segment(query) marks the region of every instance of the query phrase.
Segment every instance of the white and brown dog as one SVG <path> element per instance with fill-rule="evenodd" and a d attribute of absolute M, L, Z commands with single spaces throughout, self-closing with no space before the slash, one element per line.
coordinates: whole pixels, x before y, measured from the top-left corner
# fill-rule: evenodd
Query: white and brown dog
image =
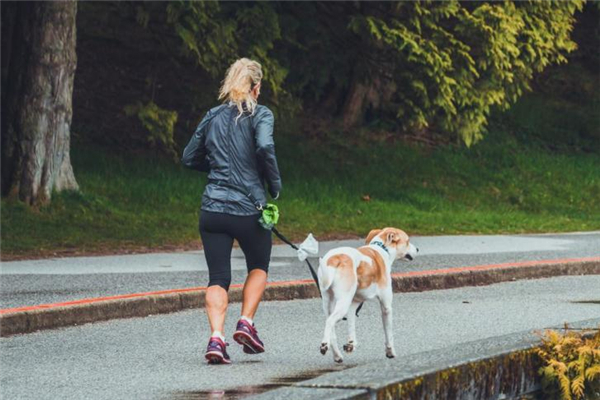
<path fill-rule="evenodd" d="M 394 260 L 405 258 L 411 261 L 419 250 L 410 243 L 408 235 L 402 230 L 389 227 L 388 228 L 371 230 L 366 239 L 366 245 L 359 248 L 343 247 L 330 250 L 320 261 L 318 275 L 325 315 L 327 316 L 324 335 L 321 345 L 321 353 L 325 355 L 331 344 L 334 360 L 339 363 L 344 360 L 337 344 L 335 324 L 346 315 L 348 324 L 348 342 L 343 347 L 346 352 L 351 353 L 356 347 L 355 324 L 356 310 L 363 301 L 375 298 L 379 299 L 385 335 L 386 357 L 391 358 L 396 356 L 393 343 L 392 310 L 393 293 L 392 289 L 391 268 Z"/>

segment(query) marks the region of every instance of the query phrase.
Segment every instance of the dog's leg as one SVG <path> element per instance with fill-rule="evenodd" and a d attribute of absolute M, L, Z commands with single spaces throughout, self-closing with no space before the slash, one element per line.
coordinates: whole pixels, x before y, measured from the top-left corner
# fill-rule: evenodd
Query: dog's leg
<path fill-rule="evenodd" d="M 326 323 L 324 336 L 321 345 L 321 353 L 325 355 L 331 343 L 333 350 L 334 361 L 339 362 L 337 363 L 344 361 L 341 353 L 337 347 L 337 342 L 334 331 L 336 323 L 343 318 L 344 315 L 348 312 L 352 299 L 347 297 L 343 298 L 337 298 L 333 311 L 327 319 Z"/>
<path fill-rule="evenodd" d="M 334 308 L 334 300 L 331 295 L 328 291 L 321 292 L 323 310 L 327 321 L 329 317 L 332 313 Z M 326 323 L 324 336 L 322 341 L 320 350 L 321 354 L 325 355 L 328 350 L 328 341 L 326 341 L 327 333 L 327 323 Z"/>
<path fill-rule="evenodd" d="M 326 321 L 327 321 L 329 317 L 334 311 L 335 302 L 333 296 L 328 291 L 324 291 L 321 295 L 322 295 L 322 299 L 323 309 L 326 317 Z M 322 341 L 320 351 L 322 355 L 325 355 L 329 348 L 329 342 L 327 339 L 327 332 L 328 334 L 327 326 L 328 328 L 327 322 L 326 323 L 324 336 Z"/>
<path fill-rule="evenodd" d="M 322 306 L 324 314 L 326 318 L 330 315 L 333 310 L 332 305 L 332 300 L 330 295 L 328 291 L 324 291 L 321 293 L 322 301 Z"/>
<path fill-rule="evenodd" d="M 355 326 L 356 320 L 356 310 L 361 303 L 362 302 L 353 301 L 346 316 L 348 325 L 348 342 L 343 347 L 344 351 L 348 353 L 352 352 L 356 347 L 357 343 L 356 338 Z"/>
<path fill-rule="evenodd" d="M 343 356 L 339 349 L 337 341 L 337 335 L 335 326 L 334 326 L 331 333 L 331 345 L 333 354 L 333 358 L 335 362 L 340 363 L 344 362 L 343 361 Z"/>
<path fill-rule="evenodd" d="M 383 324 L 385 336 L 386 353 L 386 357 L 390 358 L 394 358 L 396 355 L 394 347 L 393 338 L 392 310 L 393 295 L 391 287 L 390 287 L 379 297 L 382 316 Z"/>
<path fill-rule="evenodd" d="M 331 330 L 331 340 L 330 342 L 334 361 L 338 362 L 342 362 L 343 358 L 339 349 L 337 341 L 337 334 L 336 327 L 337 321 L 333 326 Z M 331 302 L 330 301 L 329 313 L 330 315 L 334 312 L 336 304 L 337 303 Z"/>

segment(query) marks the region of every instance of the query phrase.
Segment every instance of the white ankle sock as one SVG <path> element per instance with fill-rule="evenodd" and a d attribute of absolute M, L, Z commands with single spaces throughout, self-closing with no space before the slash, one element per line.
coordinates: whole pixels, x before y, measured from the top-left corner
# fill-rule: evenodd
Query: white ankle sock
<path fill-rule="evenodd" d="M 211 336 L 212 337 L 216 337 L 224 341 L 225 338 L 224 338 L 223 334 L 219 331 L 214 331 Z"/>
<path fill-rule="evenodd" d="M 241 319 L 242 319 L 246 321 L 251 325 L 253 325 L 253 320 L 244 316 L 241 316 L 240 320 Z"/>

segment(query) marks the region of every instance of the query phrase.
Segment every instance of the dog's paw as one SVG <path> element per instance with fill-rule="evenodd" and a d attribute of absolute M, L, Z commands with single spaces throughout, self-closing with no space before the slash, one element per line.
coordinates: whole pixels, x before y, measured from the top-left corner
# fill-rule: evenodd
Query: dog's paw
<path fill-rule="evenodd" d="M 334 361 L 339 364 L 339 363 L 343 363 L 343 357 L 339 356 L 334 356 Z"/>
<path fill-rule="evenodd" d="M 389 358 L 395 358 L 396 356 L 396 354 L 394 348 L 390 347 L 386 347 L 386 357 Z"/>
<path fill-rule="evenodd" d="M 328 344 L 326 343 L 322 343 L 320 349 L 321 354 L 324 355 L 327 353 L 328 349 Z"/>
<path fill-rule="evenodd" d="M 355 344 L 353 341 L 349 341 L 348 343 L 343 346 L 343 350 L 347 353 L 352 353 L 355 348 Z"/>

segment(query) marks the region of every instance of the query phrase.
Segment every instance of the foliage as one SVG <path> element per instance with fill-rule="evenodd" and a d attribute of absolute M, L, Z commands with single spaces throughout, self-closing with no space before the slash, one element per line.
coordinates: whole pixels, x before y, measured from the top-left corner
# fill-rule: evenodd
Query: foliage
<path fill-rule="evenodd" d="M 273 48 L 276 41 L 281 38 L 279 20 L 275 10 L 266 2 L 248 3 L 236 3 L 232 4 L 206 1 L 176 1 L 169 2 L 166 9 L 167 13 L 167 23 L 173 26 L 182 41 L 184 52 L 191 53 L 197 58 L 199 64 L 215 78 L 222 78 L 225 70 L 232 62 L 243 55 L 257 60 L 263 65 L 264 79 L 275 95 L 281 90 L 287 71 L 280 66 L 276 58 L 270 57 L 269 53 Z"/>
<path fill-rule="evenodd" d="M 129 116 L 136 115 L 148 133 L 148 141 L 153 147 L 157 147 L 177 158 L 177 153 L 175 150 L 175 142 L 173 138 L 174 127 L 178 118 L 178 112 L 162 109 L 155 102 L 151 101 L 144 105 L 139 102 L 125 106 L 124 111 Z"/>
<path fill-rule="evenodd" d="M 600 82 L 600 75 L 596 72 L 591 72 L 580 63 L 576 61 L 563 66 L 550 68 L 536 79 L 534 92 L 525 95 L 505 113 L 497 113 L 491 116 L 490 120 L 497 121 L 501 119 L 506 124 L 512 127 L 515 135 L 527 142 L 536 142 L 543 146 L 556 151 L 565 151 L 594 152 L 600 155 L 600 122 L 598 118 L 600 114 L 600 93 L 598 89 Z"/>
<path fill-rule="evenodd" d="M 182 43 L 182 54 L 195 56 L 200 66 L 215 78 L 221 78 L 228 65 L 242 55 L 257 59 L 263 64 L 270 101 L 283 108 L 295 97 L 311 104 L 323 103 L 332 110 L 356 114 L 352 119 L 361 122 L 366 108 L 377 118 L 393 117 L 402 130 L 436 130 L 460 137 L 468 146 L 481 139 L 491 110 L 496 107 L 507 110 L 530 86 L 531 78 L 549 65 L 566 61 L 565 55 L 577 47 L 570 37 L 574 22 L 574 13 L 583 8 L 583 0 L 564 2 L 464 2 L 452 1 L 329 3 L 259 2 L 253 3 L 170 1 L 166 7 L 166 23 L 174 28 Z M 138 11 L 136 18 L 140 24 L 147 25 L 149 20 L 163 17 L 154 5 L 145 6 L 147 12 Z"/>
<path fill-rule="evenodd" d="M 591 338 L 584 338 L 581 332 L 571 331 L 567 326 L 565 335 L 548 329 L 542 339 L 542 346 L 537 351 L 544 364 L 538 371 L 542 378 L 542 384 L 544 393 L 552 398 L 559 398 L 563 400 L 594 399 L 600 399 L 600 330 Z"/>
<path fill-rule="evenodd" d="M 395 132 L 442 134 L 470 145 L 482 138 L 493 109 L 506 110 L 525 92 L 531 89 L 531 81 L 550 65 L 563 63 L 576 46 L 571 36 L 577 10 L 582 10 L 583 0 L 563 2 L 517 1 L 492 2 L 428 1 L 401 2 L 221 2 L 180 1 L 124 3 L 115 7 L 128 16 L 119 21 L 113 13 L 108 20 L 114 19 L 112 32 L 126 31 L 121 25 L 132 20 L 148 32 L 149 40 L 133 39 L 125 45 L 154 54 L 154 59 L 168 59 L 180 66 L 191 60 L 203 70 L 205 98 L 193 107 L 192 114 L 202 114 L 209 105 L 204 104 L 216 97 L 215 87 L 232 61 L 244 55 L 260 61 L 265 72 L 262 102 L 272 107 L 276 114 L 290 115 L 301 110 L 336 120 L 355 121 L 351 128 L 365 124 L 384 126 Z M 585 13 L 588 28 L 578 34 L 588 60 L 597 59 L 597 9 L 587 7 Z M 169 67 L 155 68 L 163 83 Z M 167 89 L 165 85 L 159 96 L 165 96 Z"/>
<path fill-rule="evenodd" d="M 178 1 L 169 3 L 166 7 L 167 23 L 173 26 L 182 43 L 181 51 L 185 55 L 193 54 L 197 59 L 199 65 L 216 77 L 224 71 L 226 60 L 235 57 L 236 43 L 236 28 L 235 21 L 219 19 L 218 15 L 220 7 L 218 2 L 209 2 L 201 1 L 195 2 Z"/>
<path fill-rule="evenodd" d="M 581 9 L 583 2 L 533 2 L 461 3 L 457 1 L 442 2 L 410 2 L 393 4 L 385 15 L 377 16 L 373 11 L 355 15 L 351 18 L 350 29 L 361 37 L 368 36 L 375 52 L 394 54 L 389 70 L 398 89 L 392 98 L 398 105 L 397 115 L 405 129 L 434 127 L 459 135 L 468 146 L 482 138 L 482 133 L 492 108 L 496 106 L 505 109 L 515 102 L 528 87 L 534 73 L 542 71 L 548 64 L 566 62 L 565 54 L 574 50 L 576 46 L 569 36 L 574 22 L 573 12 Z"/>

